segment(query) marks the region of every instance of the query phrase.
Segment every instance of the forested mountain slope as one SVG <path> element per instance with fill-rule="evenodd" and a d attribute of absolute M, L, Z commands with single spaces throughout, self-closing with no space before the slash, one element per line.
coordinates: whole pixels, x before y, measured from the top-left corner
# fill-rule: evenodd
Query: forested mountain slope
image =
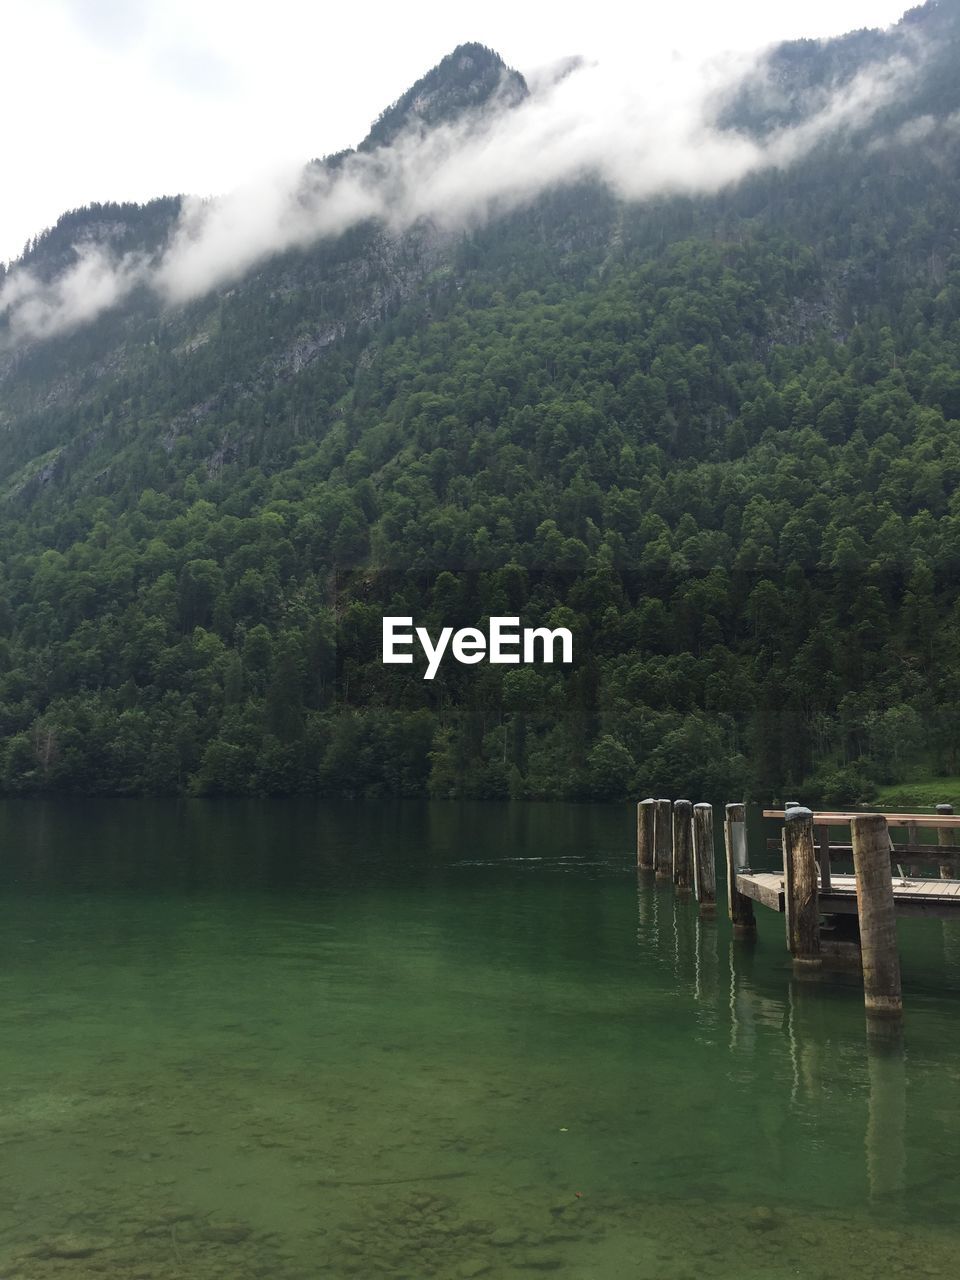
<path fill-rule="evenodd" d="M 913 767 L 955 768 L 960 736 L 953 704 L 960 687 L 960 92 L 960 12 L 955 2 L 923 5 L 892 31 L 786 46 L 722 108 L 726 128 L 769 136 L 876 59 L 910 61 L 908 87 L 862 121 L 825 134 L 805 155 L 708 195 L 626 201 L 588 178 L 466 230 L 440 229 L 426 218 L 401 231 L 375 220 L 267 259 L 241 278 L 175 307 L 139 287 L 92 319 L 46 337 L 7 333 L 0 355 L 0 785 L 8 791 L 393 794 L 613 798 L 645 792 L 859 799 Z M 381 667 L 377 649 L 383 612 L 411 613 L 425 626 L 470 625 L 495 612 L 571 627 L 578 642 L 574 669 L 445 666 L 431 683 Z M 512 110 L 528 89 L 490 50 L 465 45 L 382 116 L 363 147 L 389 145 L 407 123 L 424 130 L 471 113 Z M 74 212 L 29 248 L 20 266 L 51 282 L 83 242 L 151 255 L 166 241 L 182 207 L 172 199 Z"/>

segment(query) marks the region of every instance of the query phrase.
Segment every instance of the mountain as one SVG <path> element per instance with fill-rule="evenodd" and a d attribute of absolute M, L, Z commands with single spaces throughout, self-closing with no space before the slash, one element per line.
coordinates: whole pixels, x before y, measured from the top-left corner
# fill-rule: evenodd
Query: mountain
<path fill-rule="evenodd" d="M 525 81 L 519 72 L 507 67 L 500 55 L 478 43 L 466 43 L 458 47 L 402 95 L 400 99 L 382 112 L 359 147 L 359 151 L 370 151 L 377 147 L 389 146 L 412 127 L 422 131 L 462 119 L 464 115 L 485 108 L 510 106 L 522 101 L 530 94 Z"/>
<path fill-rule="evenodd" d="M 29 293 L 31 312 L 8 312 L 0 358 L 0 786 L 8 792 L 401 795 L 617 798 L 644 793 L 807 798 L 847 804 L 914 773 L 956 769 L 960 736 L 951 707 L 960 677 L 960 372 L 960 6 L 953 0 L 913 10 L 891 30 L 782 46 L 717 106 L 719 127 L 733 137 L 779 141 L 790 128 L 818 127 L 809 144 L 710 193 L 626 199 L 587 168 L 517 204 L 457 225 L 423 214 L 398 225 L 374 213 L 322 238 L 302 239 L 182 302 L 149 285 L 189 206 L 179 198 L 75 210 L 35 241 L 0 287 Z M 527 103 L 528 85 L 482 45 L 462 45 L 382 114 L 356 151 L 306 167 L 306 184 L 391 172 L 394 155 L 446 125 L 467 142 Z M 577 641 L 572 669 L 444 665 L 434 682 L 378 661 L 382 614 L 410 614 L 432 631 L 518 613 L 526 625 L 569 625 Z M 64 272 L 87 270 L 70 324 L 61 328 Z M 860 103 L 823 127 L 831 102 Z M 113 302 L 91 311 L 90 297 L 110 284 Z"/>

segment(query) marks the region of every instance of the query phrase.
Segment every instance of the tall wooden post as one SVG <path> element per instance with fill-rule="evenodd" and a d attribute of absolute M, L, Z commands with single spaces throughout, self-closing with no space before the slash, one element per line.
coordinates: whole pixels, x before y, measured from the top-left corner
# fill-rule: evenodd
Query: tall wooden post
<path fill-rule="evenodd" d="M 856 815 L 851 821 L 853 853 L 860 928 L 865 1007 L 869 1016 L 902 1017 L 902 996 L 889 840 L 886 819 L 882 814 Z"/>
<path fill-rule="evenodd" d="M 821 961 L 816 850 L 814 844 L 812 811 L 798 805 L 786 811 L 782 838 L 786 913 L 787 944 L 796 968 L 803 969 L 820 968 Z"/>
<path fill-rule="evenodd" d="M 671 803 L 669 799 L 658 799 L 655 803 L 654 844 L 654 865 L 658 879 L 669 879 L 672 875 Z"/>
<path fill-rule="evenodd" d="M 685 894 L 689 893 L 693 884 L 692 851 L 692 803 L 688 800 L 677 800 L 673 807 L 673 883 L 678 892 Z"/>
<path fill-rule="evenodd" d="M 745 804 L 726 804 L 724 830 L 729 916 L 736 935 L 751 935 L 757 932 L 752 900 L 739 892 L 736 883 L 737 873 L 747 868 L 746 817 Z"/>
<path fill-rule="evenodd" d="M 953 837 L 956 830 L 952 828 L 938 828 L 938 845 L 942 847 L 953 843 Z M 949 879 L 954 878 L 952 864 L 941 863 L 939 869 L 941 879 Z M 952 804 L 937 804 L 936 809 L 936 814 L 945 816 L 952 815 L 954 811 Z"/>
<path fill-rule="evenodd" d="M 646 799 L 637 804 L 637 865 L 640 870 L 652 870 L 654 866 L 654 812 L 656 801 L 652 799 Z"/>
<path fill-rule="evenodd" d="M 713 821 L 713 807 L 708 803 L 698 803 L 693 808 L 693 857 L 695 890 L 701 916 L 713 916 L 716 912 L 716 878 Z"/>

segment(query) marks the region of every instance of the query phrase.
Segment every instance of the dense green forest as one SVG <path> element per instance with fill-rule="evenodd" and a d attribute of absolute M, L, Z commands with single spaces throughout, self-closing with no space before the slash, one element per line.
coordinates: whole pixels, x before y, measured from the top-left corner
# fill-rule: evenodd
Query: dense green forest
<path fill-rule="evenodd" d="M 786 46 L 776 57 L 799 86 L 839 76 L 915 29 L 929 42 L 920 81 L 861 129 L 825 139 L 795 166 L 760 173 L 715 196 L 626 203 L 591 181 L 546 194 L 527 208 L 455 235 L 420 226 L 394 237 L 375 224 L 273 259 L 241 282 L 174 310 L 142 294 L 73 333 L 0 352 L 0 787 L 4 792 L 396 795 L 608 799 L 648 794 L 856 801 L 916 770 L 960 768 L 960 151 L 957 4 L 917 9 L 891 34 Z M 571 627 L 577 642 L 572 669 L 444 666 L 434 682 L 378 661 L 382 614 L 410 614 L 433 630 L 502 614 Z M 121 243 L 159 244 L 177 214 L 177 201 L 78 210 L 28 248 L 26 262 L 53 274 L 81 227 Z M 748 91 L 727 110 L 739 127 L 771 128 Z"/>

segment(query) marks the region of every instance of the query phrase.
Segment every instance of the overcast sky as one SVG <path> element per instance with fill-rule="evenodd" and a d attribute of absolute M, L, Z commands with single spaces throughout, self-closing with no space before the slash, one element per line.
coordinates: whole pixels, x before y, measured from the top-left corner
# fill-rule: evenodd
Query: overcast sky
<path fill-rule="evenodd" d="M 468 6 L 437 0 L 324 4 L 297 0 L 6 0 L 0 11 L 0 33 L 5 53 L 0 79 L 0 109 L 4 123 L 0 209 L 0 260 L 16 257 L 26 239 L 55 222 L 61 211 L 97 200 L 143 200 L 170 193 L 216 194 L 287 164 L 342 149 L 361 140 L 374 116 L 457 44 L 474 39 L 497 49 L 509 64 L 527 72 L 576 52 L 638 77 L 647 65 L 678 57 L 696 59 L 726 50 L 748 50 L 785 38 L 836 34 L 862 26 L 887 26 L 907 7 L 902 0 L 809 0 L 772 4 L 767 0 L 636 0 L 625 8 L 623 0 L 541 4 L 496 0 Z"/>

